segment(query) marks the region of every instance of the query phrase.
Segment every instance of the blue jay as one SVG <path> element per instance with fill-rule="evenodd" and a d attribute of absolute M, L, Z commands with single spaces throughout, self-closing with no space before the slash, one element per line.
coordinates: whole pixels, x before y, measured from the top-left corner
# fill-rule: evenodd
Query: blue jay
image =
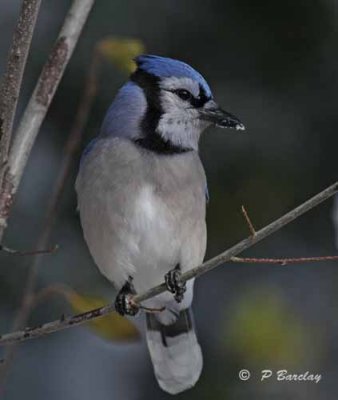
<path fill-rule="evenodd" d="M 205 216 L 207 185 L 205 174 L 198 152 L 200 134 L 210 125 L 234 128 L 241 131 L 245 127 L 236 117 L 218 107 L 204 78 L 189 65 L 173 59 L 151 55 L 143 55 L 136 58 L 137 68 L 128 81 L 119 91 L 107 113 L 99 135 L 85 150 L 76 183 L 80 216 L 85 239 L 94 260 L 103 275 L 107 277 L 119 291 L 115 303 L 116 310 L 122 315 L 135 315 L 139 308 L 130 300 L 133 294 L 142 292 L 165 281 L 168 291 L 144 302 L 144 306 L 165 310 L 155 313 L 146 313 L 146 338 L 156 377 L 161 388 L 174 395 L 193 386 L 199 378 L 203 363 L 201 350 L 196 336 L 191 309 L 194 280 L 182 283 L 181 274 L 202 263 L 206 248 L 206 227 Z"/>

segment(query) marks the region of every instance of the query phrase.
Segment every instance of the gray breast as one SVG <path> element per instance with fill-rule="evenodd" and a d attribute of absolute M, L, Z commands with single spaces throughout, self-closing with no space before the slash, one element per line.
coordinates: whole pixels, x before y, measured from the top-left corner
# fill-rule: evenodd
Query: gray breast
<path fill-rule="evenodd" d="M 191 152 L 182 155 L 168 156 L 157 155 L 138 147 L 130 141 L 121 138 L 100 139 L 84 161 L 77 182 L 77 187 L 81 220 L 85 237 L 92 256 L 103 274 L 119 287 L 129 275 L 138 275 L 140 279 L 135 279 L 139 284 L 139 289 L 144 289 L 162 281 L 164 273 L 180 261 L 185 270 L 201 262 L 204 256 L 206 236 L 205 227 L 205 175 L 197 153 Z"/>

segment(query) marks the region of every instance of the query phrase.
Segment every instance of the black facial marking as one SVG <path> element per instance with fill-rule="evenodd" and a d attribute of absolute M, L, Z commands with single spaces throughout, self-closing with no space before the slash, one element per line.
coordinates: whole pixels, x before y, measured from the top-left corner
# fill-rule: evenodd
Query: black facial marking
<path fill-rule="evenodd" d="M 157 131 L 158 124 L 160 119 L 163 114 L 163 111 L 160 100 L 160 90 L 159 83 L 160 79 L 154 75 L 146 72 L 141 69 L 137 69 L 131 76 L 131 80 L 140 86 L 143 90 L 147 100 L 147 111 L 141 123 L 141 128 L 143 136 L 134 140 L 134 142 L 146 149 L 155 152 L 159 154 L 168 155 L 184 153 L 190 151 L 191 149 L 175 145 L 169 140 L 164 139 Z"/>
<path fill-rule="evenodd" d="M 159 98 L 160 91 L 159 84 L 159 80 L 156 76 L 143 71 L 138 69 L 136 72 L 131 75 L 131 80 L 138 84 L 143 90 L 147 99 L 147 103 L 148 105 L 145 117 L 142 121 L 142 131 L 147 134 L 156 130 L 159 121 L 163 113 L 163 110 L 160 103 Z"/>
<path fill-rule="evenodd" d="M 200 90 L 198 98 L 193 97 L 190 99 L 190 103 L 193 107 L 198 108 L 200 108 L 204 106 L 204 104 L 210 100 L 210 97 L 207 96 L 205 91 L 202 85 L 199 85 Z"/>
<path fill-rule="evenodd" d="M 181 89 L 167 90 L 175 94 L 184 101 L 188 102 L 195 108 L 199 108 L 203 107 L 205 103 L 211 99 L 211 97 L 207 96 L 205 91 L 202 85 L 199 85 L 199 89 L 200 89 L 198 97 L 194 97 L 190 92 L 185 89 Z"/>

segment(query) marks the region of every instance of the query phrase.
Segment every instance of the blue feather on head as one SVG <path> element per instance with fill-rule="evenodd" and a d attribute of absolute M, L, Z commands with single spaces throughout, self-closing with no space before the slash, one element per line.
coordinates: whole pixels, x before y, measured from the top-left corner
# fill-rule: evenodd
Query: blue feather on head
<path fill-rule="evenodd" d="M 139 69 L 154 75 L 158 77 L 169 77 L 173 76 L 180 77 L 186 77 L 198 82 L 203 88 L 207 96 L 211 98 L 212 96 L 211 89 L 202 75 L 186 63 L 170 58 L 152 55 L 141 55 L 137 57 L 136 56 L 135 61 Z"/>

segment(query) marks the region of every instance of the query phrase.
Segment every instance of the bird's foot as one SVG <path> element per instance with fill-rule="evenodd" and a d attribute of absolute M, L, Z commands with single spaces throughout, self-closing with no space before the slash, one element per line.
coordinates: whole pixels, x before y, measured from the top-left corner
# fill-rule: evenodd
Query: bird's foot
<path fill-rule="evenodd" d="M 177 303 L 178 303 L 182 302 L 186 288 L 186 282 L 182 281 L 181 277 L 182 273 L 179 264 L 175 267 L 175 268 L 171 270 L 166 274 L 165 275 L 165 283 L 168 291 L 174 294 L 174 297 Z"/>
<path fill-rule="evenodd" d="M 129 279 L 121 289 L 117 295 L 115 301 L 115 308 L 118 313 L 123 316 L 126 315 L 130 316 L 134 316 L 138 313 L 139 309 L 139 306 L 133 301 L 133 297 L 136 293 L 131 281 L 131 279 Z"/>

